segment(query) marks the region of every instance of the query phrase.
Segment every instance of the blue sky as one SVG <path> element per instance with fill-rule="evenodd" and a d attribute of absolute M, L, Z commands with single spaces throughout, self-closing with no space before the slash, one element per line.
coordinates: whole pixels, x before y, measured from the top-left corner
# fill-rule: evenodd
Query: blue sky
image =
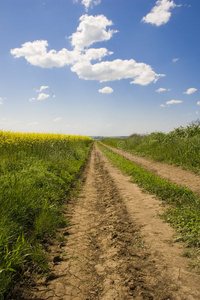
<path fill-rule="evenodd" d="M 46 132 L 87 135 L 129 135 L 133 133 L 149 133 L 155 131 L 168 132 L 180 126 L 186 126 L 191 122 L 199 118 L 200 112 L 200 20 L 199 16 L 200 8 L 200 0 L 54 0 L 0 0 L 0 129 L 25 132 Z"/>

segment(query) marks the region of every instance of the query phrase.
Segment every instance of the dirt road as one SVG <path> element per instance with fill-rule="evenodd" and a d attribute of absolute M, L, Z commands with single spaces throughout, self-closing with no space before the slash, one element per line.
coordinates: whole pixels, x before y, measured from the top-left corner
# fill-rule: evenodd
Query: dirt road
<path fill-rule="evenodd" d="M 145 157 L 141 157 L 136 155 L 134 155 L 130 152 L 124 151 L 124 150 L 126 146 L 124 142 L 122 141 L 123 142 L 119 143 L 119 147 L 124 148 L 122 149 L 118 149 L 102 144 L 106 147 L 121 155 L 131 161 L 135 163 L 145 169 L 149 171 L 162 178 L 172 182 L 175 184 L 180 185 L 184 185 L 200 196 L 200 175 L 195 174 L 191 171 L 187 170 L 184 170 L 180 167 L 175 166 L 160 162 L 156 162 L 152 160 Z"/>
<path fill-rule="evenodd" d="M 72 199 L 69 205 L 67 216 L 70 216 L 71 227 L 61 231 L 68 238 L 66 242 L 59 243 L 55 241 L 49 248 L 52 264 L 51 273 L 47 279 L 36 283 L 31 292 L 32 299 L 55 300 L 123 300 L 135 299 L 162 300 L 185 300 L 200 299 L 200 277 L 188 269 L 188 258 L 182 257 L 183 246 L 178 243 L 174 243 L 173 230 L 156 215 L 163 210 L 161 202 L 150 195 L 145 194 L 134 184 L 129 182 L 130 178 L 123 175 L 109 163 L 95 145 L 94 146 L 85 174 L 85 182 L 82 190 L 78 198 Z"/>

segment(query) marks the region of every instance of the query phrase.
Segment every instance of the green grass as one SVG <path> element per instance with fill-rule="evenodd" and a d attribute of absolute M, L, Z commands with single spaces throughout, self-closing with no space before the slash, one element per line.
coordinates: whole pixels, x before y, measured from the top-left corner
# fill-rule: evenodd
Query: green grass
<path fill-rule="evenodd" d="M 14 134 L 10 135 L 12 140 L 5 139 L 6 134 L 0 132 L 0 239 L 0 299 L 4 299 L 8 291 L 13 285 L 16 279 L 23 275 L 23 271 L 27 262 L 32 262 L 39 270 L 47 270 L 47 265 L 39 243 L 44 237 L 55 234 L 55 229 L 66 225 L 66 219 L 64 219 L 62 212 L 64 203 L 82 167 L 86 162 L 90 148 L 92 144 L 92 140 L 85 140 L 62 138 L 48 138 L 43 141 L 39 137 L 37 141 L 32 139 L 20 138 L 16 141 Z"/>
<path fill-rule="evenodd" d="M 126 150 L 134 154 L 150 158 L 156 161 L 161 161 L 178 166 L 191 170 L 196 173 L 200 174 L 200 122 L 196 121 L 198 122 L 193 123 L 185 128 L 180 127 L 167 134 L 160 132 L 156 132 L 146 135 L 134 134 L 127 138 L 106 138 L 102 140 L 103 143 L 113 147 L 121 149 Z"/>
<path fill-rule="evenodd" d="M 137 183 L 143 190 L 157 196 L 160 199 L 168 203 L 170 208 L 166 209 L 166 210 L 162 216 L 163 219 L 171 224 L 172 227 L 176 228 L 179 235 L 179 240 L 184 241 L 188 247 L 193 247 L 200 248 L 200 198 L 194 193 L 185 186 L 178 186 L 163 179 L 153 174 L 121 156 L 99 144 L 98 146 L 115 167 L 119 168 L 124 174 L 131 175 L 131 182 Z"/>

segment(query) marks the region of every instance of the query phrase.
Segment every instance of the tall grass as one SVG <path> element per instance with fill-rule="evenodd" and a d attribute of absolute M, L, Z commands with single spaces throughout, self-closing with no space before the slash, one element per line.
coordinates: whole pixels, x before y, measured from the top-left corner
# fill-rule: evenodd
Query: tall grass
<path fill-rule="evenodd" d="M 134 134 L 127 138 L 122 139 L 118 138 L 106 138 L 101 141 L 106 144 L 117 148 L 121 148 L 128 151 L 141 156 L 148 157 L 156 161 L 161 161 L 180 166 L 186 169 L 189 169 L 196 173 L 200 173 L 200 122 L 198 121 L 191 124 L 185 128 L 180 127 L 167 134 L 160 132 L 156 132 L 146 135 Z"/>
<path fill-rule="evenodd" d="M 66 222 L 62 215 L 62 205 L 68 192 L 80 169 L 87 159 L 88 153 L 92 143 L 91 139 L 86 137 L 49 134 L 25 134 L 6 132 L 0 131 L 0 299 L 3 299 L 16 277 L 23 273 L 24 263 L 31 260 L 37 263 L 44 262 L 38 243 L 44 236 L 54 233 L 56 227 L 63 226 Z"/>

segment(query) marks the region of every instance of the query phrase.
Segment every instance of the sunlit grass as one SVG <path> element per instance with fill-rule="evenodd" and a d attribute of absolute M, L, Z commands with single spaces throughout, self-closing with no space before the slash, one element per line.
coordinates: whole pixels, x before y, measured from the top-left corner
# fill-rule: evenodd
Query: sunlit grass
<path fill-rule="evenodd" d="M 134 134 L 127 138 L 106 138 L 101 141 L 106 144 L 119 149 L 123 146 L 122 149 L 130 152 L 134 154 L 150 158 L 156 161 L 161 161 L 180 166 L 186 169 L 189 169 L 196 173 L 200 173 L 200 124 L 197 120 L 197 122 L 193 123 L 185 128 L 180 127 L 167 134 L 160 132 L 155 132 L 148 135 L 144 135 Z"/>
<path fill-rule="evenodd" d="M 65 225 L 66 221 L 62 215 L 62 205 L 71 186 L 85 161 L 92 143 L 91 139 L 87 137 L 52 134 L 39 134 L 29 133 L 25 134 L 0 131 L 0 235 L 0 299 L 2 299 L 16 277 L 23 272 L 23 266 L 26 261 L 33 261 L 41 266 L 39 268 L 46 268 L 45 261 L 43 257 L 38 243 L 44 236 L 53 234 L 56 228 Z"/>

